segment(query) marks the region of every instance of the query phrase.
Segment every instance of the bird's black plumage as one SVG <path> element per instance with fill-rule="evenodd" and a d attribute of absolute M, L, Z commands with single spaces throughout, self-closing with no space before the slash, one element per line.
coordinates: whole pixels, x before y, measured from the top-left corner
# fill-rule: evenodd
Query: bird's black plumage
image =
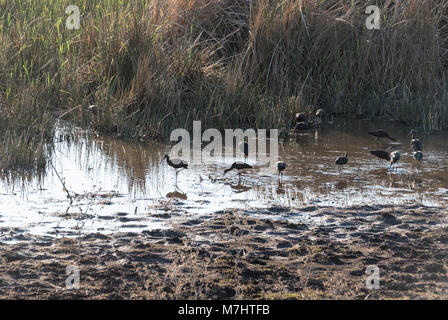
<path fill-rule="evenodd" d="M 395 164 L 400 158 L 400 152 L 396 151 L 390 153 L 390 158 L 391 166 Z"/>
<path fill-rule="evenodd" d="M 234 162 L 230 168 L 224 170 L 224 174 L 225 174 L 230 171 L 234 169 L 238 170 L 239 171 L 246 169 L 250 169 L 253 168 L 252 166 L 244 162 Z"/>
<path fill-rule="evenodd" d="M 413 154 L 414 159 L 418 160 L 416 161 L 421 161 L 423 157 L 423 155 L 422 151 L 415 151 Z"/>
<path fill-rule="evenodd" d="M 370 153 L 382 159 L 389 161 L 391 160 L 390 153 L 386 151 L 382 150 L 371 150 Z"/>
<path fill-rule="evenodd" d="M 344 165 L 348 163 L 348 153 L 345 153 L 345 156 L 338 157 L 335 162 L 335 164 L 340 165 Z"/>
<path fill-rule="evenodd" d="M 281 172 L 287 168 L 287 167 L 286 163 L 282 161 L 278 161 L 276 164 L 277 168 L 277 172 L 281 174 L 283 173 Z"/>
<path fill-rule="evenodd" d="M 396 151 L 394 151 L 390 153 L 384 150 L 371 150 L 370 153 L 380 158 L 385 160 L 390 161 L 391 166 L 395 164 L 400 158 L 400 152 Z"/>
<path fill-rule="evenodd" d="M 423 151 L 423 147 L 422 144 L 419 139 L 416 138 L 416 133 L 414 129 L 412 129 L 409 134 L 411 137 L 411 147 L 414 151 L 415 152 L 419 151 Z"/>
<path fill-rule="evenodd" d="M 318 117 L 322 119 L 325 115 L 325 110 L 323 109 L 318 109 L 315 114 L 317 118 Z"/>
<path fill-rule="evenodd" d="M 188 167 L 188 163 L 182 160 L 178 159 L 170 159 L 168 155 L 165 155 L 162 160 L 162 162 L 165 158 L 167 161 L 168 165 L 176 169 L 187 169 Z"/>

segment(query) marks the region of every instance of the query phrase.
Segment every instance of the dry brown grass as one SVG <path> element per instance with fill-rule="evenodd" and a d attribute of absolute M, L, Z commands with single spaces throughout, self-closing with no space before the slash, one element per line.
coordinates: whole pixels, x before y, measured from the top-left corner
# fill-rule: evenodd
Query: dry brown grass
<path fill-rule="evenodd" d="M 277 128 L 288 132 L 294 113 L 313 105 L 327 109 L 329 113 L 355 117 L 384 117 L 421 126 L 427 131 L 446 128 L 448 122 L 446 72 L 448 61 L 448 6 L 445 1 L 414 0 L 400 1 L 321 1 L 225 0 L 85 1 L 81 3 L 81 30 L 65 30 L 65 2 L 20 0 L 14 2 L 0 1 L 2 22 L 0 26 L 0 118 L 5 119 L 7 114 L 15 114 L 0 130 L 2 148 L 7 145 L 5 138 L 23 141 L 32 136 L 37 141 L 26 148 L 31 149 L 43 142 L 40 137 L 50 135 L 56 119 L 61 118 L 104 133 L 136 140 L 151 138 L 165 139 L 174 128 L 190 128 L 193 120 L 201 120 L 203 127 L 225 128 L 240 127 Z M 381 30 L 367 30 L 365 8 L 371 3 L 381 6 Z M 1 157 L 2 167 L 31 166 L 31 154 L 23 155 L 20 161 L 11 156 L 11 146 L 7 156 Z M 28 118 L 33 113 L 33 119 L 45 119 L 38 124 Z M 22 131 L 21 125 L 25 124 L 32 132 Z"/>

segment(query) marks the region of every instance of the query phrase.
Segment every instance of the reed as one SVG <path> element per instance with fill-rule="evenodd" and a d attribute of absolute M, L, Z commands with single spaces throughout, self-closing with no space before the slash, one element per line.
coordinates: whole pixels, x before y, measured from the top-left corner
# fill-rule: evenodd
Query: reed
<path fill-rule="evenodd" d="M 278 0 L 147 0 L 115 1 L 105 0 L 77 1 L 81 14 L 81 29 L 69 31 L 65 26 L 67 1 L 45 0 L 0 0 L 0 167 L 5 169 L 17 167 L 32 168 L 44 166 L 55 124 L 58 119 L 68 120 L 76 125 L 103 133 L 138 141 L 147 138 L 166 139 L 174 128 L 190 128 L 193 120 L 201 120 L 204 127 L 224 128 L 247 127 L 289 129 L 295 113 L 314 105 L 338 116 L 371 118 L 380 117 L 422 127 L 427 131 L 446 129 L 448 125 L 446 72 L 448 64 L 448 4 L 441 0 L 377 1 L 307 0 L 300 1 Z M 381 30 L 367 30 L 365 8 L 370 4 L 377 4 L 381 10 Z"/>

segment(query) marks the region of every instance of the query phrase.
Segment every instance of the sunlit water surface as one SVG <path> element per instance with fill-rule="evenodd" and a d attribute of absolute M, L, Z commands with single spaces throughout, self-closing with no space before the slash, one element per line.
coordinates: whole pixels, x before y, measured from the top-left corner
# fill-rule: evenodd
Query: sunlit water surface
<path fill-rule="evenodd" d="M 267 168 L 254 159 L 247 159 L 248 163 L 255 164 L 258 168 L 245 172 L 239 180 L 236 170 L 223 175 L 225 168 L 229 167 L 233 161 L 245 159 L 228 159 L 218 158 L 208 163 L 190 163 L 189 168 L 180 172 L 176 181 L 175 170 L 161 159 L 169 150 L 169 146 L 153 143 L 136 144 L 105 137 L 94 137 L 83 134 L 74 139 L 57 141 L 51 164 L 43 176 L 20 177 L 4 174 L 0 183 L 0 240 L 19 240 L 25 233 L 38 235 L 59 236 L 71 236 L 88 232 L 140 232 L 144 230 L 171 228 L 172 224 L 184 220 L 192 220 L 228 209 L 244 209 L 260 217 L 272 215 L 272 208 L 283 207 L 300 212 L 304 208 L 314 206 L 339 206 L 390 204 L 418 204 L 448 207 L 448 138 L 444 135 L 418 135 L 424 146 L 424 158 L 422 164 L 416 164 L 410 153 L 409 127 L 363 121 L 346 121 L 298 134 L 279 146 L 279 158 L 289 165 L 280 180 L 275 170 Z M 388 170 L 389 164 L 369 154 L 371 149 L 400 150 L 401 158 L 394 170 Z M 385 128 L 398 142 L 386 140 L 377 142 L 375 138 L 366 134 L 368 129 Z M 333 161 L 348 151 L 349 163 L 339 172 Z M 294 217 L 310 223 L 318 223 L 304 210 Z M 75 201 L 70 205 L 61 178 Z"/>

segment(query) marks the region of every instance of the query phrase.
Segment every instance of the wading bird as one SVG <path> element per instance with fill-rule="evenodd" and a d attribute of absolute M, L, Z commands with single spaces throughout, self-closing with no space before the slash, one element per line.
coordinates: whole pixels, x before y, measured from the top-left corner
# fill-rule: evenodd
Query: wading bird
<path fill-rule="evenodd" d="M 386 151 L 382 150 L 371 150 L 370 153 L 380 158 L 385 160 L 390 161 L 390 153 Z"/>
<path fill-rule="evenodd" d="M 400 158 L 400 152 L 396 151 L 392 152 L 391 152 L 390 156 L 391 160 L 390 158 L 390 164 L 391 162 L 390 167 L 392 167 Z"/>
<path fill-rule="evenodd" d="M 335 162 L 336 166 L 337 164 L 338 166 L 338 170 L 340 174 L 340 169 L 339 165 L 340 166 L 344 165 L 348 163 L 348 154 L 346 151 L 345 156 L 338 157 Z"/>
<path fill-rule="evenodd" d="M 423 156 L 423 155 L 422 151 L 415 151 L 413 154 L 414 159 L 420 162 L 422 160 Z"/>
<path fill-rule="evenodd" d="M 390 153 L 386 151 L 382 150 L 371 150 L 370 153 L 380 158 L 385 160 L 390 161 L 390 166 L 393 166 L 400 158 L 400 153 L 397 151 L 392 152 Z"/>
<path fill-rule="evenodd" d="M 277 173 L 281 175 L 279 176 L 282 177 L 282 171 L 286 169 L 287 167 L 286 163 L 282 161 L 278 161 L 276 165 L 277 165 Z"/>
<path fill-rule="evenodd" d="M 423 147 L 422 144 L 419 139 L 416 138 L 416 132 L 413 128 L 409 133 L 408 135 L 412 136 L 411 137 L 411 147 L 414 151 L 415 152 L 419 151 L 423 151 Z"/>
<path fill-rule="evenodd" d="M 241 170 L 254 168 L 252 166 L 244 162 L 234 162 L 231 166 L 230 168 L 224 170 L 224 174 L 225 174 L 230 171 L 234 169 L 238 170 L 238 175 L 241 175 Z"/>
<path fill-rule="evenodd" d="M 315 116 L 321 119 L 322 120 L 325 115 L 325 110 L 323 109 L 318 109 L 315 114 Z"/>
<path fill-rule="evenodd" d="M 379 130 L 374 130 L 368 131 L 368 134 L 376 137 L 377 139 L 378 142 L 380 138 L 387 138 L 393 141 L 396 141 L 396 139 L 390 136 L 386 131 L 382 129 L 377 129 Z"/>
<path fill-rule="evenodd" d="M 305 113 L 301 112 L 302 113 L 296 113 L 295 119 L 296 123 L 299 122 L 304 122 L 306 121 L 306 117 Z"/>
<path fill-rule="evenodd" d="M 176 179 L 178 174 L 178 173 L 183 170 L 188 168 L 188 166 L 187 162 L 184 161 L 179 159 L 173 159 L 171 160 L 168 155 L 166 155 L 162 158 L 161 163 L 166 159 L 169 166 L 174 167 L 172 168 L 176 169 Z M 178 170 L 179 169 L 181 170 Z"/>

